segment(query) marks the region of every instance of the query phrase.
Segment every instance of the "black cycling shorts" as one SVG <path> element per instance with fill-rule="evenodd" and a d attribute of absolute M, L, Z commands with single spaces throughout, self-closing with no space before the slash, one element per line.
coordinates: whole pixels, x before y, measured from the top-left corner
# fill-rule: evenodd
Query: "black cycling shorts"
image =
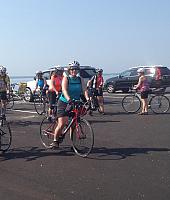
<path fill-rule="evenodd" d="M 6 91 L 2 91 L 1 93 L 0 91 L 0 100 L 7 100 L 7 92 Z"/>
<path fill-rule="evenodd" d="M 64 102 L 60 100 L 58 100 L 57 107 L 57 117 L 61 117 L 68 116 L 68 112 L 66 111 L 67 103 Z"/>
<path fill-rule="evenodd" d="M 54 105 L 56 104 L 56 96 L 57 98 L 56 92 L 52 91 L 49 91 L 48 93 L 50 108 L 53 109 L 54 109 Z"/>
<path fill-rule="evenodd" d="M 141 94 L 141 99 L 147 99 L 148 97 L 149 91 L 142 91 Z"/>

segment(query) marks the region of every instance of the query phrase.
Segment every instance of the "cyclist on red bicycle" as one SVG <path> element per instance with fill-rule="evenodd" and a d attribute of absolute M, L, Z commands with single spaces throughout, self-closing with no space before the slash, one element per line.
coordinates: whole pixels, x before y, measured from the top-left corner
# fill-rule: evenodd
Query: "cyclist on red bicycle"
<path fill-rule="evenodd" d="M 51 145 L 52 149 L 54 146 L 54 148 L 59 146 L 59 137 L 62 133 L 62 129 L 63 129 L 66 123 L 68 123 L 68 110 L 69 110 L 73 100 L 80 100 L 82 94 L 84 94 L 87 101 L 88 99 L 89 101 L 87 90 L 84 83 L 83 79 L 79 76 L 78 77 L 78 73 L 80 69 L 80 64 L 76 61 L 71 62 L 73 63 L 69 63 L 68 68 L 68 76 L 64 76 L 63 78 L 62 85 L 62 93 L 58 101 L 57 110 L 58 124 L 55 130 L 54 136 L 54 140 L 52 144 Z"/>

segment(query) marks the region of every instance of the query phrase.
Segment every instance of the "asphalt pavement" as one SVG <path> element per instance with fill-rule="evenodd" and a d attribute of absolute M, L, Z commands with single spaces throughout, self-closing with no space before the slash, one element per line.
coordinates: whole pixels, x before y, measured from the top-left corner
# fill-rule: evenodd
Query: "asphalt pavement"
<path fill-rule="evenodd" d="M 157 115 L 149 111 L 149 115 L 140 116 L 136 114 L 126 114 L 121 107 L 121 100 L 124 95 L 120 93 L 114 94 L 105 93 L 105 109 L 106 115 L 101 115 L 97 112 L 93 112 L 93 116 L 84 116 L 92 125 L 95 135 L 95 143 L 92 153 L 86 158 L 79 157 L 72 151 L 71 144 L 68 136 L 62 146 L 57 150 L 48 150 L 43 147 L 40 141 L 39 132 L 40 123 L 43 117 L 36 114 L 32 103 L 16 102 L 13 110 L 7 111 L 7 119 L 10 123 L 13 139 L 10 150 L 4 154 L 0 154 L 0 200 L 64 200 L 162 200 L 170 200 L 170 113 Z"/>

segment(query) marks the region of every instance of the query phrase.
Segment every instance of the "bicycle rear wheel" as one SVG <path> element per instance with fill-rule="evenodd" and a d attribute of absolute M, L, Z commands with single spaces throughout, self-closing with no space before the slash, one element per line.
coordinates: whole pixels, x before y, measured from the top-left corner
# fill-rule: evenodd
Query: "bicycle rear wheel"
<path fill-rule="evenodd" d="M 130 113 L 136 113 L 141 107 L 141 102 L 139 97 L 133 94 L 128 94 L 130 95 L 126 95 L 122 100 L 122 106 L 125 112 Z"/>
<path fill-rule="evenodd" d="M 47 119 L 47 117 L 44 117 L 44 118 L 41 123 L 40 126 L 40 138 L 42 143 L 46 148 L 50 148 L 50 144 L 53 142 L 54 134 L 55 127 L 57 126 L 57 122 L 55 121 L 52 122 Z"/>
<path fill-rule="evenodd" d="M 12 109 L 14 105 L 14 99 L 13 95 L 8 94 L 7 97 L 7 101 L 6 108 L 8 109 Z"/>
<path fill-rule="evenodd" d="M 2 119 L 1 125 L 0 128 L 0 151 L 4 152 L 8 150 L 10 148 L 12 140 L 12 136 L 11 131 L 9 124 L 6 120 Z"/>
<path fill-rule="evenodd" d="M 91 151 L 93 147 L 94 143 L 94 135 L 93 130 L 91 126 L 87 120 L 83 119 L 81 119 L 78 123 L 78 127 L 75 127 L 71 132 L 71 138 L 74 152 L 79 156 L 83 157 L 87 157 L 88 155 Z"/>
<path fill-rule="evenodd" d="M 150 107 L 153 112 L 157 114 L 167 113 L 169 109 L 170 105 L 170 101 L 169 100 L 166 96 L 162 95 L 155 95 L 157 96 L 153 96 L 151 99 L 149 105 L 150 103 Z"/>
<path fill-rule="evenodd" d="M 37 113 L 37 114 L 42 115 L 44 113 L 46 113 L 46 105 L 45 98 L 44 100 L 42 96 L 37 96 L 39 97 L 34 98 L 34 106 Z"/>

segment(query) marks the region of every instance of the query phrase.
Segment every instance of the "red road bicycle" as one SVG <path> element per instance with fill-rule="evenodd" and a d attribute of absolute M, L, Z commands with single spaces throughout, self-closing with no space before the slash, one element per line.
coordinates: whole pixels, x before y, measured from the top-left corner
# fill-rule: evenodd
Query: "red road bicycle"
<path fill-rule="evenodd" d="M 81 117 L 87 114 L 88 106 L 79 101 L 74 101 L 72 105 L 72 108 L 70 112 L 69 110 L 69 121 L 67 125 L 65 127 L 62 134 L 59 138 L 59 143 L 62 143 L 68 131 L 70 134 L 70 138 L 72 142 L 72 146 L 75 153 L 79 156 L 83 157 L 87 157 L 91 151 L 93 147 L 94 143 L 94 135 L 93 130 L 90 124 L 86 119 L 85 119 Z M 54 135 L 54 131 L 57 125 L 57 118 L 51 121 L 48 120 L 47 116 L 45 116 L 40 125 L 40 136 L 42 144 L 47 148 L 50 148 L 50 145 L 53 141 Z"/>

